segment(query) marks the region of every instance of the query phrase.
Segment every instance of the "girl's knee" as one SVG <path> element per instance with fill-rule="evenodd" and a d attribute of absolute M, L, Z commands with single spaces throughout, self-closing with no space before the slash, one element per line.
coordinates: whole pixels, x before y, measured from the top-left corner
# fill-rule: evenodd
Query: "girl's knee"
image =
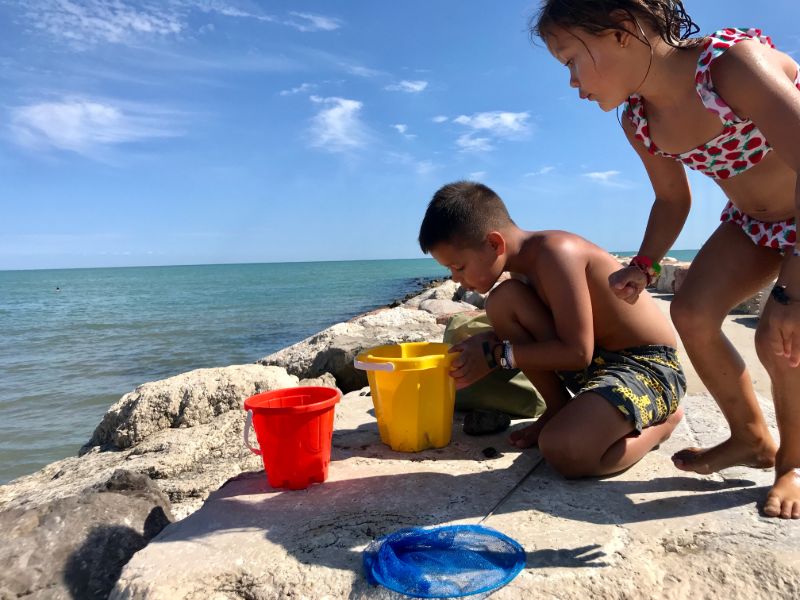
<path fill-rule="evenodd" d="M 670 304 L 670 316 L 675 327 L 684 341 L 696 337 L 705 337 L 711 332 L 720 330 L 724 315 L 718 316 L 708 311 L 701 301 L 692 297 L 677 295 Z"/>

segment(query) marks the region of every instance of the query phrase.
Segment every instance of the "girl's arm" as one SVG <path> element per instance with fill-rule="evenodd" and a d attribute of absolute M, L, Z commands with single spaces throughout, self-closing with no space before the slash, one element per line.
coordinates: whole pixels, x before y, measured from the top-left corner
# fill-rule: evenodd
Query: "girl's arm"
<path fill-rule="evenodd" d="M 711 68 L 714 85 L 720 95 L 737 115 L 751 119 L 783 161 L 800 175 L 800 92 L 793 83 L 798 68 L 788 56 L 757 43 L 742 42 L 729 49 Z M 777 282 L 787 286 L 787 295 L 794 301 L 789 305 L 774 305 L 769 322 L 769 336 L 776 354 L 785 356 L 793 367 L 800 365 L 800 257 L 797 246 L 794 253 L 783 262 Z M 795 222 L 800 225 L 800 176 L 795 185 Z"/>
<path fill-rule="evenodd" d="M 650 154 L 641 142 L 634 137 L 635 128 L 627 117 L 623 117 L 623 131 L 645 167 L 655 193 L 655 200 L 652 207 L 639 254 L 658 262 L 663 258 L 674 243 L 683 227 L 691 207 L 691 193 L 687 177 L 682 165 L 675 160 Z M 630 266 L 612 274 L 609 281 L 614 293 L 620 298 L 632 304 L 637 300 L 639 295 L 646 285 L 646 277 L 638 267 Z"/>
<path fill-rule="evenodd" d="M 586 273 L 588 262 L 585 250 L 580 247 L 581 243 L 568 235 L 554 233 L 541 246 L 534 267 L 545 302 L 550 308 L 554 321 L 556 336 L 550 341 L 514 344 L 513 349 L 516 366 L 524 370 L 580 370 L 589 365 L 592 359 L 594 348 L 593 312 Z"/>

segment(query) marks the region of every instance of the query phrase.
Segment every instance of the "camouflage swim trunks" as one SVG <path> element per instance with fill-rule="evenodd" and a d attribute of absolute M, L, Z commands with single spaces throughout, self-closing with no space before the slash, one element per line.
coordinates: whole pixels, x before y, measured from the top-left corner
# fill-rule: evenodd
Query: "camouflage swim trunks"
<path fill-rule="evenodd" d="M 634 425 L 639 434 L 643 429 L 663 422 L 675 412 L 686 390 L 686 380 L 675 348 L 661 345 L 648 345 L 613 351 L 596 348 L 591 364 L 582 371 L 560 371 L 556 373 L 571 393 L 578 394 L 589 391 L 599 394 L 622 412 Z"/>

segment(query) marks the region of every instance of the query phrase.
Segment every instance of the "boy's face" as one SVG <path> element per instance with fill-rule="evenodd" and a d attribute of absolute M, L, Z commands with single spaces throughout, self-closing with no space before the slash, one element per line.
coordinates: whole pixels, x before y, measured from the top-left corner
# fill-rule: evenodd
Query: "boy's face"
<path fill-rule="evenodd" d="M 464 288 L 481 293 L 486 293 L 491 289 L 503 271 L 502 251 L 498 251 L 498 245 L 487 239 L 478 247 L 462 247 L 447 243 L 441 243 L 431 250 L 431 254 L 436 261 L 450 270 L 453 280 Z"/>

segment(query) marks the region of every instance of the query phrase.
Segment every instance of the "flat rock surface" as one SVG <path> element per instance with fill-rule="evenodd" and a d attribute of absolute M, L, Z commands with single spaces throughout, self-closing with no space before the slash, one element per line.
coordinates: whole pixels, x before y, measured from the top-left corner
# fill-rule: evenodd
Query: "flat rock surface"
<path fill-rule="evenodd" d="M 706 394 L 693 394 L 684 401 L 688 416 L 670 439 L 625 473 L 605 479 L 566 481 L 540 460 L 537 449 L 518 451 L 505 442 L 508 432 L 477 438 L 463 434 L 458 415 L 449 447 L 411 454 L 395 453 L 380 442 L 370 397 L 352 391 L 338 404 L 329 481 L 300 492 L 270 489 L 263 471 L 244 473 L 213 494 L 199 511 L 168 527 L 126 565 L 111 598 L 139 598 L 392 598 L 401 596 L 368 584 L 361 570 L 362 551 L 371 540 L 403 527 L 478 522 L 535 466 L 523 484 L 484 522 L 518 540 L 528 553 L 527 567 L 512 583 L 490 595 L 494 598 L 772 598 L 797 598 L 800 593 L 800 523 L 765 518 L 757 511 L 772 480 L 772 472 L 741 468 L 706 477 L 677 471 L 668 457 L 686 445 L 721 441 L 726 429 L 713 400 Z M 481 453 L 488 445 L 499 449 L 502 455 L 489 460 Z M 763 401 L 768 418 L 774 424 L 770 402 Z"/>

